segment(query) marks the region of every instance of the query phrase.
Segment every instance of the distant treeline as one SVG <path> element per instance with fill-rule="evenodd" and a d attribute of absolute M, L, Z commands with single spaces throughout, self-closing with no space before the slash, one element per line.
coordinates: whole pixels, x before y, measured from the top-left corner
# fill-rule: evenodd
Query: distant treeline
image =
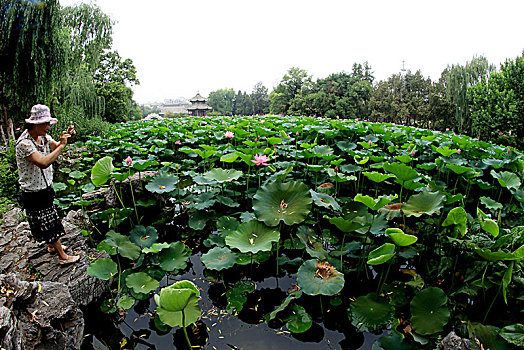
<path fill-rule="evenodd" d="M 372 121 L 388 122 L 440 130 L 448 129 L 482 139 L 523 148 L 524 128 L 524 55 L 513 60 L 509 59 L 497 70 L 495 66 L 489 64 L 485 57 L 476 57 L 464 65 L 453 65 L 446 68 L 437 82 L 424 77 L 421 71 L 395 74 L 383 81 L 375 81 L 372 70 L 368 63 L 360 64 L 355 63 L 350 73 L 345 72 L 335 73 L 315 81 L 304 69 L 291 67 L 271 93 L 259 81 L 250 94 L 232 89 L 220 89 L 210 93 L 208 103 L 217 115 L 238 115 L 267 114 L 325 116 L 332 118 L 355 118 Z"/>

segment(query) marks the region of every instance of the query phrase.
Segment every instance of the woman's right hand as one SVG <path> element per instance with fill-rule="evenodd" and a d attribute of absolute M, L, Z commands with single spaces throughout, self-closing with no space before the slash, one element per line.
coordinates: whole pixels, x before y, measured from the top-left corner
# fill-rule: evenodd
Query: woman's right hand
<path fill-rule="evenodd" d="M 67 131 L 63 131 L 61 136 L 60 139 L 60 144 L 61 144 L 66 147 L 68 140 L 71 136 Z"/>

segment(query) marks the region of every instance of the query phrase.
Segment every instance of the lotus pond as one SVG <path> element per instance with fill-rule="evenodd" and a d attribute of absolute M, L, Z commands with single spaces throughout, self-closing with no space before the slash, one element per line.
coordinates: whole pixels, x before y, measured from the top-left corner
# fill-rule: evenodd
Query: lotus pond
<path fill-rule="evenodd" d="M 295 345 L 303 349 L 433 349 L 451 331 L 471 340 L 473 348 L 510 349 L 524 347 L 524 277 L 522 260 L 524 256 L 524 190 L 522 186 L 524 155 L 517 149 L 501 147 L 464 136 L 395 125 L 323 118 L 258 116 L 252 117 L 188 118 L 118 124 L 105 137 L 93 137 L 78 146 L 74 169 L 60 168 L 64 180 L 55 184 L 58 203 L 65 208 L 82 208 L 86 214 L 83 233 L 89 236 L 93 245 L 111 256 L 93 261 L 87 273 L 108 282 L 109 291 L 99 308 L 86 309 L 87 337 L 84 348 L 147 348 L 268 349 Z M 82 194 L 105 186 L 116 194 L 117 207 L 88 210 L 95 204 L 82 199 Z M 127 179 L 138 174 L 138 182 Z"/>

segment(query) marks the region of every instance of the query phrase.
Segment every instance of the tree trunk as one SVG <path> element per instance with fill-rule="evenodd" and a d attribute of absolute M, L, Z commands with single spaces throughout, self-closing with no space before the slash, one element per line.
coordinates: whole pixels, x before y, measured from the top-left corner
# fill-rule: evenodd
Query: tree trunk
<path fill-rule="evenodd" d="M 5 145 L 6 146 L 8 146 L 10 140 L 15 140 L 14 130 L 13 126 L 13 122 L 12 119 L 7 117 L 7 112 L 5 107 L 6 106 L 2 104 L 3 116 L 4 117 L 2 129 L 2 138 Z M 6 129 L 4 135 L 3 125 Z"/>

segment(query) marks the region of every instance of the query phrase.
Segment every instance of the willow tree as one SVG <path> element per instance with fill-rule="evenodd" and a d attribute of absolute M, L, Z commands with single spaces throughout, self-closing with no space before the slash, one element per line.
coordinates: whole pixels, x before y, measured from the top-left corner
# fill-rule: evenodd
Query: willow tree
<path fill-rule="evenodd" d="M 60 80 L 66 61 L 66 45 L 62 33 L 62 18 L 60 14 L 60 8 L 57 0 L 24 1 L 20 0 L 0 0 L 0 103 L 3 115 L 2 137 L 5 143 L 10 138 L 14 138 L 13 127 L 13 120 L 21 120 L 26 117 L 31 106 L 36 103 L 48 103 L 52 97 L 54 89 Z M 4 134 L 4 126 L 7 131 L 7 135 Z"/>
<path fill-rule="evenodd" d="M 495 70 L 494 66 L 489 64 L 487 58 L 481 56 L 474 58 L 463 66 L 459 65 L 455 65 L 449 66 L 442 74 L 446 87 L 446 92 L 449 99 L 453 104 L 455 108 L 455 113 L 456 131 L 460 133 L 470 129 L 471 125 L 469 110 L 469 102 L 467 96 L 468 87 L 476 84 L 489 76 L 490 73 Z"/>
<path fill-rule="evenodd" d="M 96 6 L 91 4 L 81 4 L 63 8 L 62 13 L 64 25 L 64 35 L 70 48 L 67 59 L 67 67 L 60 85 L 57 90 L 57 97 L 60 108 L 64 111 L 79 110 L 81 114 L 90 119 L 100 116 L 104 113 L 105 105 L 104 98 L 97 94 L 97 88 L 93 77 L 99 68 L 101 59 L 105 51 L 110 49 L 112 44 L 113 23 L 109 16 Z"/>

